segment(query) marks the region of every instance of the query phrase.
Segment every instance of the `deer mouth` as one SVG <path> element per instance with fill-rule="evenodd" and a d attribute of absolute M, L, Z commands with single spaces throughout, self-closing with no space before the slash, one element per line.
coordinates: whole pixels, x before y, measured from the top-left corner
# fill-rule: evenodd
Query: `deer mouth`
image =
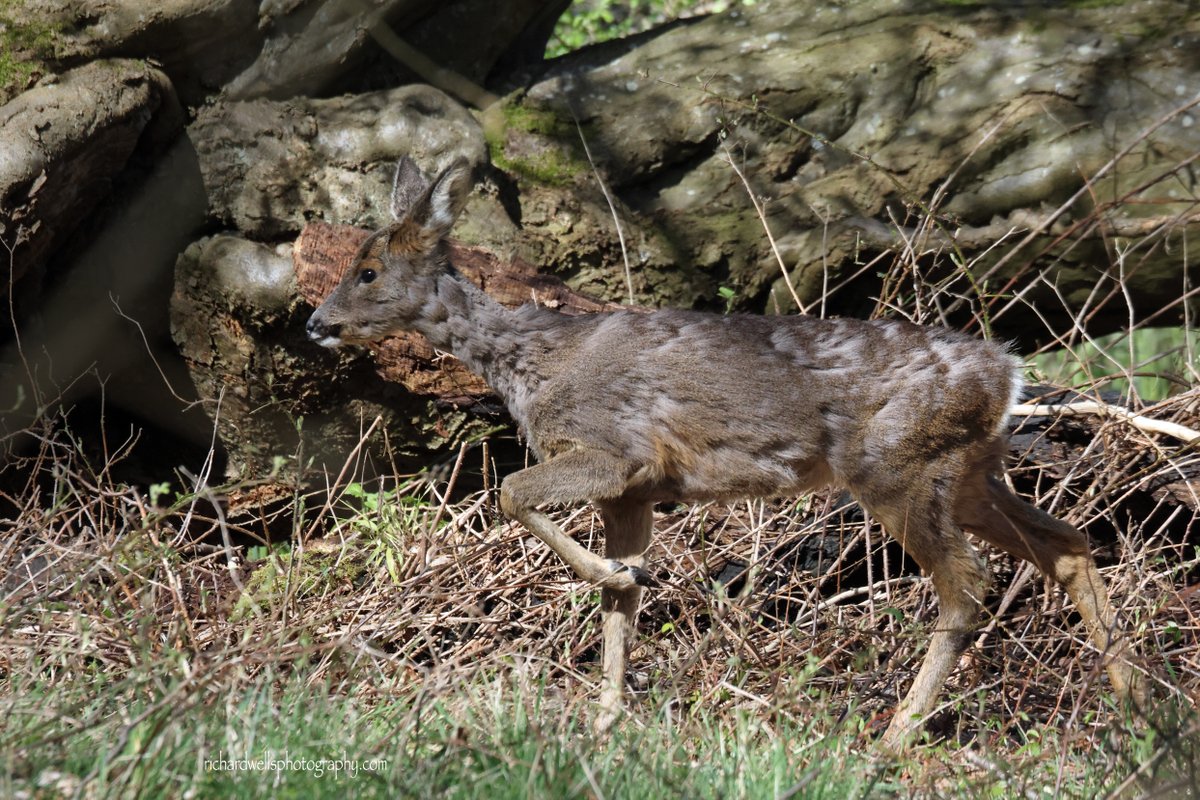
<path fill-rule="evenodd" d="M 315 313 L 308 321 L 306 325 L 306 331 L 310 340 L 324 347 L 335 348 L 347 343 L 344 333 L 344 326 L 337 324 L 326 324 Z"/>
<path fill-rule="evenodd" d="M 320 346 L 328 348 L 338 348 L 348 343 L 340 337 L 332 336 L 314 336 L 310 334 L 310 339 Z"/>

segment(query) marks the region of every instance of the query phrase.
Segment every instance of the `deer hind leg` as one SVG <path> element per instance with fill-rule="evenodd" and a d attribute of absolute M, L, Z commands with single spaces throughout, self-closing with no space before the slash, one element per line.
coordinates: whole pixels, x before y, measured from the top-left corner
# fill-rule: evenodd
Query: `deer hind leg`
<path fill-rule="evenodd" d="M 632 471 L 628 463 L 616 457 L 597 451 L 573 450 L 564 454 L 506 477 L 501 487 L 500 504 L 505 514 L 518 521 L 548 546 L 583 579 L 601 587 L 624 590 L 650 585 L 654 582 L 640 566 L 602 557 L 590 551 L 568 536 L 544 514 L 536 510 L 536 506 L 545 503 L 580 503 L 592 500 L 616 499 L 624 492 L 626 476 Z"/>
<path fill-rule="evenodd" d="M 635 633 L 638 608 L 642 591 L 640 586 L 629 588 L 603 588 L 601 598 L 603 616 L 603 685 L 599 711 L 594 728 L 600 733 L 607 731 L 620 713 L 623 704 L 626 664 L 631 634 Z M 641 569 L 652 534 L 652 507 L 649 503 L 627 500 L 599 502 L 605 530 L 606 556 L 633 569 Z"/>
<path fill-rule="evenodd" d="M 882 741 L 884 747 L 895 752 L 903 751 L 934 708 L 946 680 L 966 646 L 977 623 L 980 602 L 987 588 L 988 578 L 984 565 L 962 531 L 953 521 L 945 494 L 950 483 L 943 480 L 929 481 L 910 485 L 910 497 L 898 500 L 898 491 L 882 498 L 866 496 L 861 498 L 863 504 L 932 580 L 938 599 L 938 615 L 925 657 L 911 687 L 897 708 Z"/>
<path fill-rule="evenodd" d="M 1084 535 L 1073 526 L 1052 516 L 1019 498 L 990 470 L 981 470 L 970 477 L 959 496 L 955 514 L 957 520 L 967 530 L 1013 555 L 1029 561 L 1064 587 L 1086 625 L 1093 645 L 1104 655 L 1105 665 L 1115 692 L 1123 702 L 1142 708 L 1146 701 L 1144 689 L 1131 663 L 1133 650 L 1120 627 Z"/>

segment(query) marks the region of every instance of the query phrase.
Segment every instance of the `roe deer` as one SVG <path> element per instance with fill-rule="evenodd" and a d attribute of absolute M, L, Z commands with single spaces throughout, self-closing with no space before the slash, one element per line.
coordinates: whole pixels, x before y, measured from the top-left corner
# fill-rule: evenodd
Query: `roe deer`
<path fill-rule="evenodd" d="M 1132 655 L 1082 533 L 1015 496 L 1001 480 L 1007 412 L 1018 394 L 1020 363 L 1001 346 L 946 329 L 893 321 L 717 314 L 678 310 L 566 316 L 532 305 L 506 310 L 461 276 L 449 262 L 444 242 L 472 187 L 469 164 L 456 160 L 430 183 L 408 157 L 398 165 L 391 205 L 396 221 L 363 243 L 352 267 L 307 323 L 309 337 L 327 347 L 371 341 L 399 331 L 416 331 L 483 377 L 505 402 L 540 463 L 508 476 L 501 485 L 500 507 L 550 547 L 583 579 L 603 589 L 603 686 L 596 728 L 605 730 L 621 710 L 627 646 L 643 587 L 652 584 L 643 566 L 652 531 L 652 504 L 793 495 L 830 484 L 846 489 L 880 522 L 933 581 L 940 612 L 923 664 L 884 734 L 884 746 L 901 751 L 924 721 L 974 628 L 988 577 L 964 529 L 1033 564 L 1065 587 L 1103 656 L 1113 687 L 1121 699 L 1139 703 L 1143 692 L 1129 660 Z M 606 559 L 570 539 L 538 506 L 593 502 L 603 518 Z"/>

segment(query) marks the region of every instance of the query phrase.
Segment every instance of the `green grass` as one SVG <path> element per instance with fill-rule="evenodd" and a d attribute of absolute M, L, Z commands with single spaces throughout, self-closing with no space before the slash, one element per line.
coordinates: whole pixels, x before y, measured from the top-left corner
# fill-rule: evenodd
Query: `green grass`
<path fill-rule="evenodd" d="M 1200 370 L 1200 331 L 1177 328 L 1145 328 L 1136 330 L 1130 334 L 1118 333 L 1096 338 L 1073 347 L 1055 349 L 1035 356 L 1031 361 L 1036 371 L 1053 383 L 1080 389 L 1096 389 L 1127 394 L 1132 386 L 1135 394 L 1145 402 L 1156 402 L 1196 384 Z"/>
<path fill-rule="evenodd" d="M 665 716 L 622 726 L 610 739 L 597 740 L 584 725 L 579 710 L 552 703 L 543 684 L 523 682 L 514 672 L 459 686 L 437 697 L 411 685 L 391 687 L 370 700 L 355 696 L 353 685 L 309 686 L 300 673 L 273 677 L 267 672 L 234 693 L 198 686 L 179 669 L 146 682 L 109 681 L 99 674 L 74 682 L 67 691 L 28 684 L 6 700 L 0 795 L 14 796 L 50 786 L 69 794 L 87 785 L 86 796 L 323 797 L 336 792 L 364 798 L 397 796 L 462 798 L 589 797 L 779 797 L 800 785 L 804 797 L 861 797 L 888 786 L 883 766 L 854 753 L 855 737 L 833 729 L 828 736 L 793 721 L 771 724 L 754 714 L 694 715 L 681 727 Z"/>
<path fill-rule="evenodd" d="M 792 798 L 1007 798 L 1014 795 L 1096 799 L 1123 786 L 1195 789 L 1200 750 L 1196 717 L 1167 703 L 1137 735 L 1119 727 L 1091 736 L 1033 725 L 1023 740 L 928 746 L 901 760 L 883 755 L 843 694 L 829 694 L 809 683 L 810 673 L 788 675 L 772 710 L 732 696 L 708 698 L 692 707 L 646 696 L 609 737 L 597 738 L 588 728 L 588 700 L 561 692 L 545 675 L 516 663 L 442 671 L 435 677 L 376 680 L 352 670 L 334 682 L 299 661 L 272 663 L 261 669 L 214 662 L 162 650 L 159 657 L 123 672 L 99 666 L 69 675 L 53 663 L 16 673 L 0 697 L 0 796 L 186 796 L 196 798 L 318 798 L 340 794 L 357 798 Z M 1130 778 L 1141 764 L 1145 772 L 1140 785 Z"/>
<path fill-rule="evenodd" d="M 86 797 L 316 798 L 339 794 L 356 797 L 523 798 L 784 798 L 1103 796 L 1129 779 L 1134 765 L 1148 764 L 1144 786 L 1196 788 L 1197 742 L 1195 723 L 1173 719 L 1136 736 L 1114 730 L 1096 744 L 1050 728 L 1038 729 L 1019 746 L 990 749 L 975 743 L 969 760 L 953 745 L 931 747 L 916 758 L 895 761 L 874 749 L 853 712 L 838 716 L 844 701 L 810 690 L 796 707 L 765 714 L 753 704 L 691 709 L 647 699 L 609 738 L 597 739 L 587 727 L 588 707 L 569 702 L 540 675 L 513 665 L 474 671 L 470 680 L 402 680 L 372 683 L 360 677 L 332 685 L 281 663 L 252 675 L 221 669 L 209 673 L 180 654 L 114 679 L 103 668 L 65 680 L 47 665 L 42 678 L 21 680 L 0 701 L 5 724 L 0 736 L 0 796 L 44 797 L 80 793 Z"/>

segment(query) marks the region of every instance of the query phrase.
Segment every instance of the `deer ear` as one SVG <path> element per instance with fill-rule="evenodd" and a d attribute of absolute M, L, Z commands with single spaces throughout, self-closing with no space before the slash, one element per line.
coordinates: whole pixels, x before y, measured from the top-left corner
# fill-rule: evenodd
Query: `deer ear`
<path fill-rule="evenodd" d="M 472 186 L 472 168 L 465 158 L 458 157 L 437 176 L 429 189 L 426 202 L 414 210 L 414 221 L 421 225 L 426 231 L 439 237 L 448 234 L 465 205 Z"/>
<path fill-rule="evenodd" d="M 391 197 L 391 213 L 394 219 L 398 221 L 404 217 L 424 194 L 429 187 L 429 182 L 414 161 L 406 154 L 397 164 Z"/>

